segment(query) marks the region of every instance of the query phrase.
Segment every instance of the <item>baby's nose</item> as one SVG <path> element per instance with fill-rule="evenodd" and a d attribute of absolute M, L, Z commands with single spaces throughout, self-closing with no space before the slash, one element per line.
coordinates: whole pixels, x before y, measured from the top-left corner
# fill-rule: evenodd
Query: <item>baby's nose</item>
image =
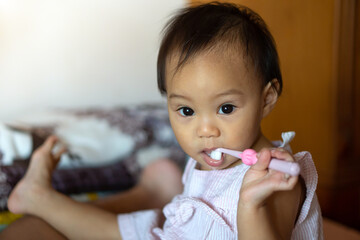
<path fill-rule="evenodd" d="M 220 135 L 220 131 L 218 127 L 213 123 L 209 121 L 201 121 L 197 129 L 197 133 L 198 137 L 205 138 L 215 137 L 219 137 Z"/>

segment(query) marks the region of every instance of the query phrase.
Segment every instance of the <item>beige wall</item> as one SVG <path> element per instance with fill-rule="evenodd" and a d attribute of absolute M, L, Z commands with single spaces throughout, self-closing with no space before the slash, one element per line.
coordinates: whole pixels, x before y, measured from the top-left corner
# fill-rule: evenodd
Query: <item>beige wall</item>
<path fill-rule="evenodd" d="M 121 104 L 149 102 L 161 100 L 156 84 L 156 65 L 159 42 L 159 33 L 170 14 L 176 9 L 184 5 L 186 0 L 139 0 L 135 1 L 99 0 L 66 0 L 62 1 L 54 0 L 5 0 L 0 2 L 0 121 L 8 119 L 49 107 L 73 107 L 104 106 L 108 107 Z"/>

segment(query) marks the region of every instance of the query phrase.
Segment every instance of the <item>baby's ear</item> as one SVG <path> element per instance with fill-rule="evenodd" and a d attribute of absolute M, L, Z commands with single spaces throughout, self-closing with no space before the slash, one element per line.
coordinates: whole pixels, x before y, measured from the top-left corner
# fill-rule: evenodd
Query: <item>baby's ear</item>
<path fill-rule="evenodd" d="M 273 79 L 272 81 L 268 82 L 263 91 L 264 100 L 263 113 L 263 118 L 267 116 L 272 110 L 275 106 L 278 99 L 278 91 L 280 87 L 280 85 L 277 79 Z"/>

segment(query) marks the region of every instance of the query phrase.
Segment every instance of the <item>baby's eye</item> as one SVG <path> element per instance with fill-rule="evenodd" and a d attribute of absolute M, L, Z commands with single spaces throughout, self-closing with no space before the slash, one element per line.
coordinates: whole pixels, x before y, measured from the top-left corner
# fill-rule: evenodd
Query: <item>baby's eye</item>
<path fill-rule="evenodd" d="M 192 108 L 186 107 L 180 107 L 182 108 L 178 109 L 179 113 L 183 116 L 187 117 L 189 116 L 193 116 L 194 114 L 194 110 L 190 109 Z"/>
<path fill-rule="evenodd" d="M 235 106 L 231 104 L 225 104 L 221 106 L 218 113 L 221 114 L 229 114 L 233 112 L 235 108 Z"/>

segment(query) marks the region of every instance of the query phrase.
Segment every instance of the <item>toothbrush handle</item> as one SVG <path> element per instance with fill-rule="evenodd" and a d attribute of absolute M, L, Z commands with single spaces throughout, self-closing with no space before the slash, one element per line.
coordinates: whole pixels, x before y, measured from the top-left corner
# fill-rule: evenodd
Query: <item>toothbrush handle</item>
<path fill-rule="evenodd" d="M 290 162 L 273 158 L 272 158 L 269 165 L 269 168 L 288 174 L 292 176 L 296 176 L 299 175 L 300 171 L 300 167 L 298 163 L 294 162 Z M 243 163 L 250 166 L 256 163 L 257 161 L 257 153 L 255 150 L 251 149 L 247 149 L 242 152 L 221 148 L 217 149 L 221 152 L 237 157 L 242 159 Z"/>
<path fill-rule="evenodd" d="M 294 162 L 290 162 L 282 160 L 276 159 L 277 158 L 272 158 L 269 165 L 269 168 L 286 173 L 292 176 L 296 176 L 299 175 L 300 171 L 300 167 L 298 163 Z"/>

